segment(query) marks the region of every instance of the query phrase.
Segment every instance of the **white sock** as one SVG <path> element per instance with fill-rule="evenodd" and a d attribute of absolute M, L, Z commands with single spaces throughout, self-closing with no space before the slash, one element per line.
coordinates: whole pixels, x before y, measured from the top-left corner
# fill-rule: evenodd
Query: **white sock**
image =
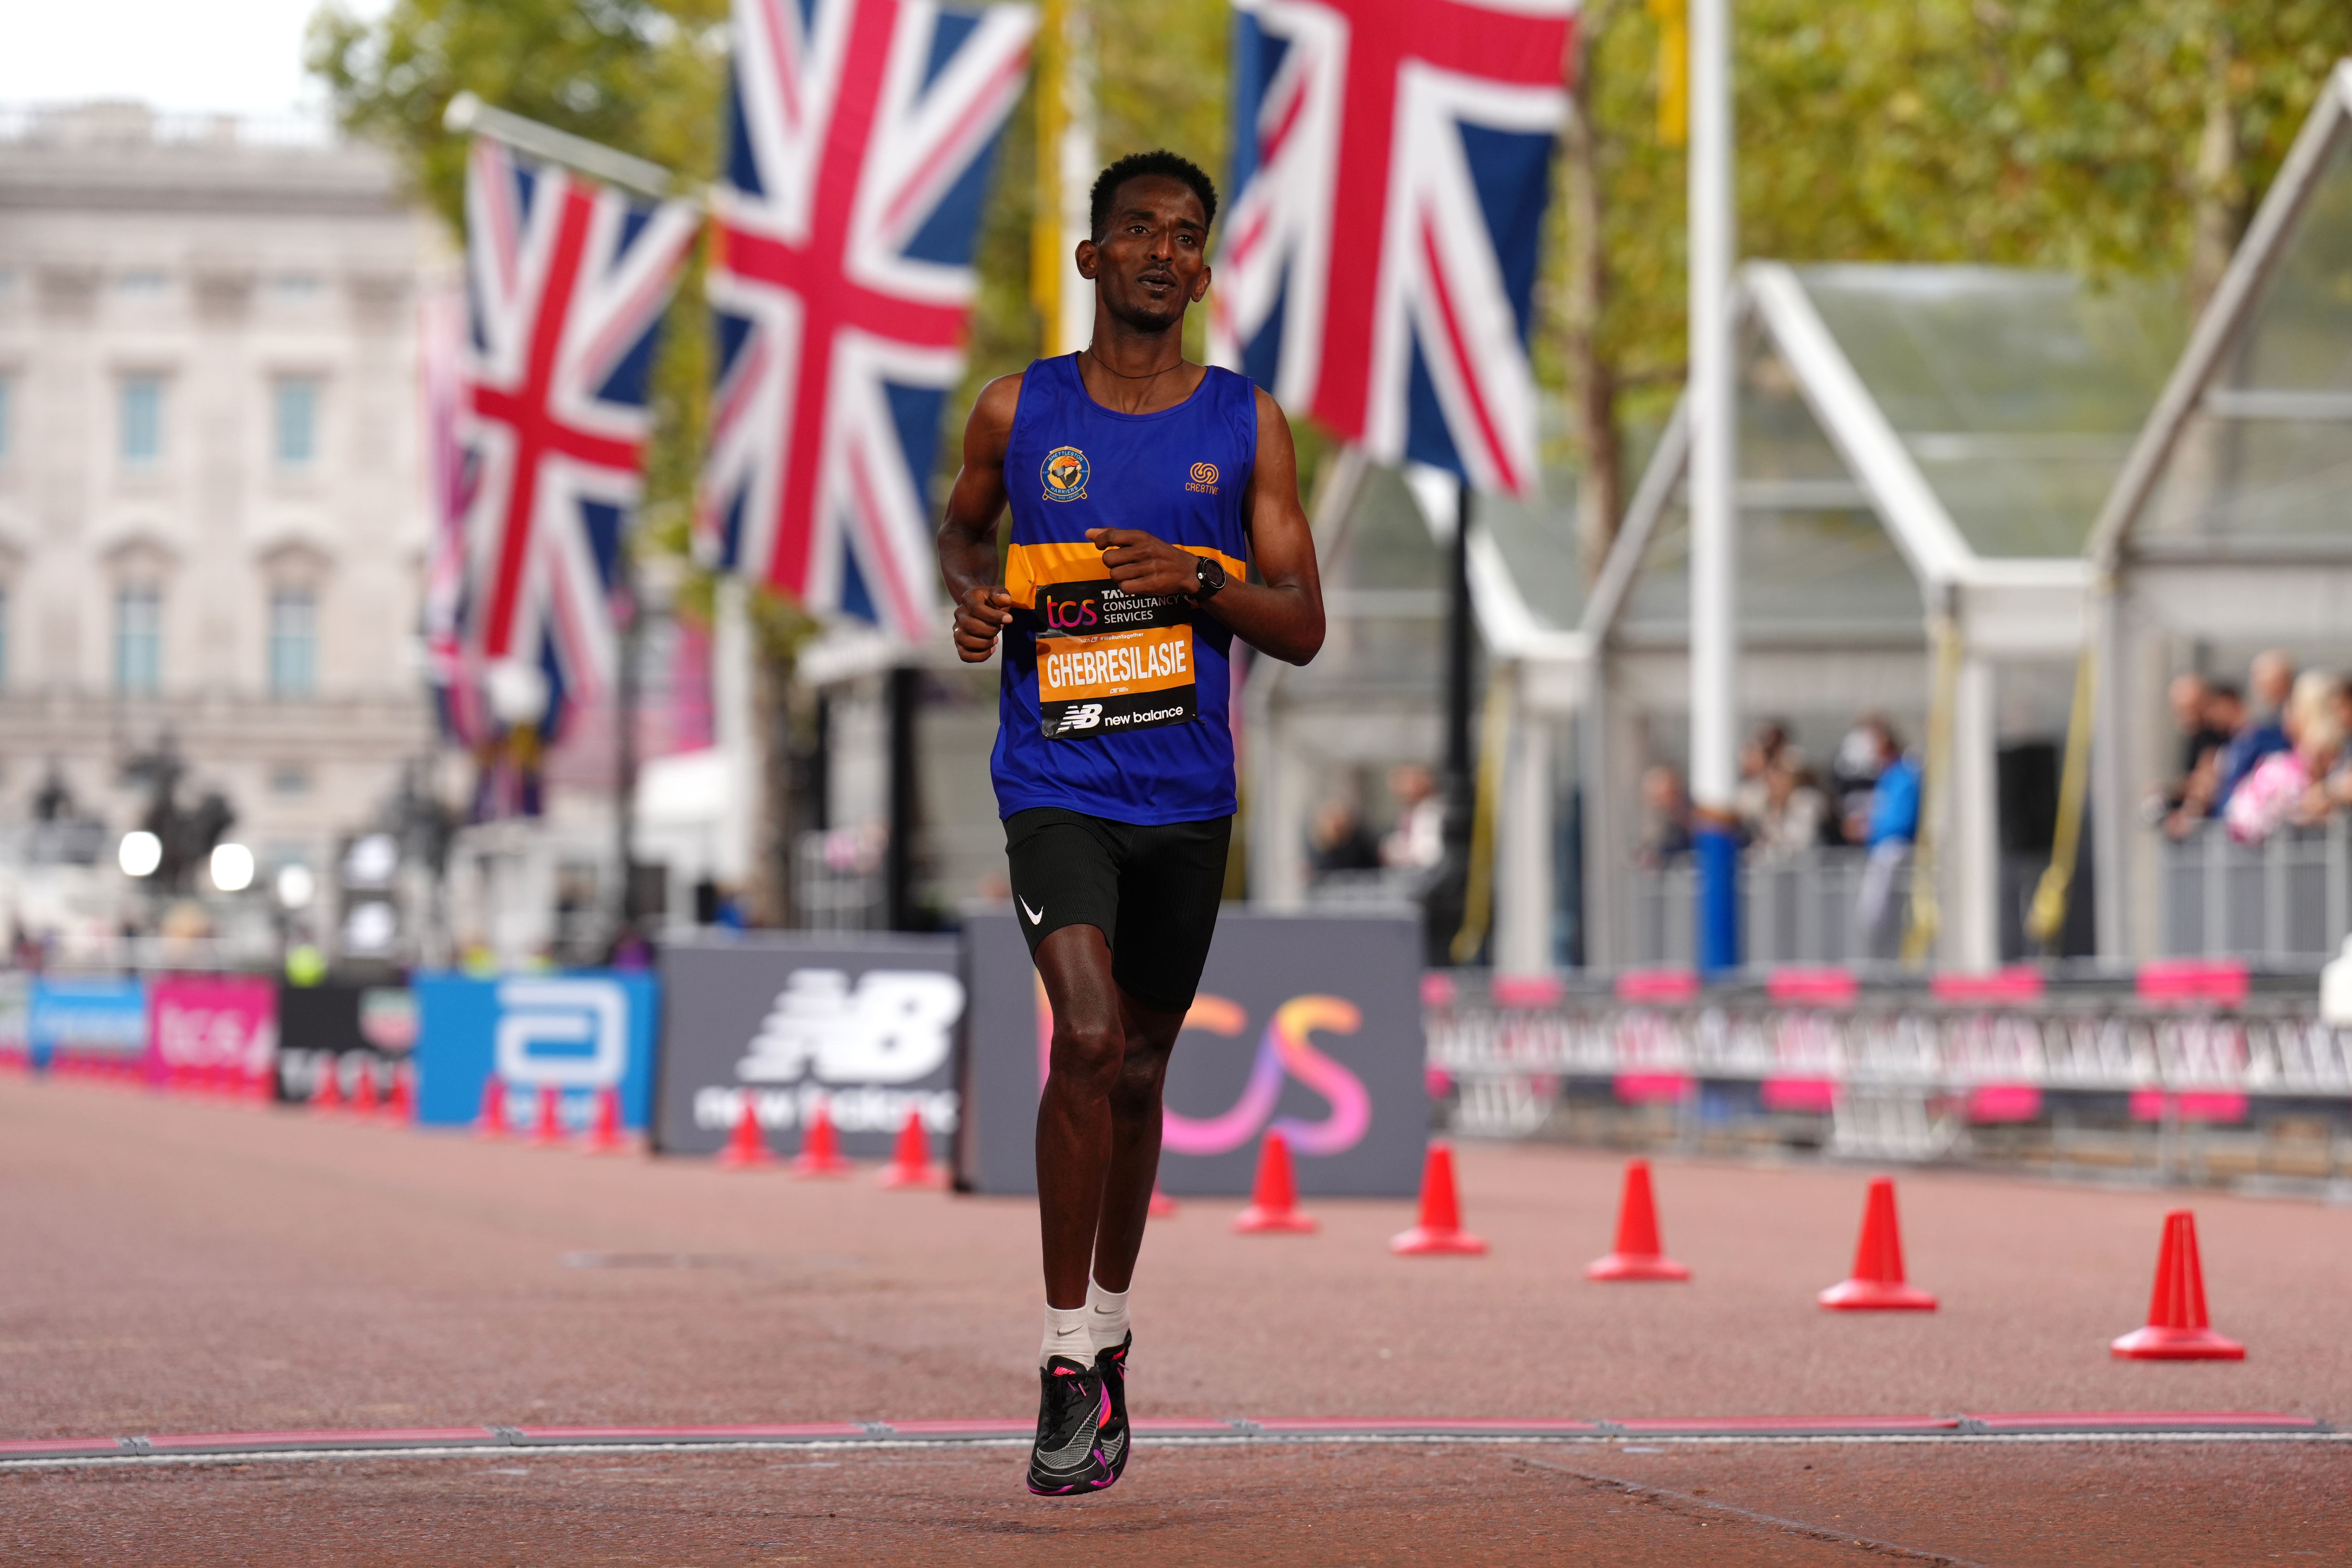
<path fill-rule="evenodd" d="M 1089 1328 L 1090 1312 L 1088 1307 L 1064 1310 L 1047 1305 L 1045 1311 L 1045 1325 L 1037 1364 L 1044 1369 L 1054 1356 L 1062 1356 L 1091 1367 L 1094 1352 Z"/>
<path fill-rule="evenodd" d="M 1129 1331 L 1129 1291 L 1111 1292 L 1089 1278 L 1087 1315 L 1094 1352 L 1115 1350 L 1124 1342 Z"/>

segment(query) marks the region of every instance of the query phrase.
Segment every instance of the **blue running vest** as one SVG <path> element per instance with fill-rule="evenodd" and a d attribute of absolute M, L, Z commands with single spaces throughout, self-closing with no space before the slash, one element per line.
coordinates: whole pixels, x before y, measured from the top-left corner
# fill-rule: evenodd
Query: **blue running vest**
<path fill-rule="evenodd" d="M 1153 826 L 1232 816 L 1237 808 L 1230 706 L 1232 632 L 1213 616 L 1193 613 L 1183 600 L 1128 596 L 1112 585 L 1087 529 L 1130 528 L 1220 562 L 1234 581 L 1244 579 L 1247 543 L 1241 505 L 1254 463 L 1256 437 L 1255 386 L 1244 376 L 1212 366 L 1186 401 L 1157 413 L 1130 416 L 1102 407 L 1087 393 L 1074 355 L 1034 362 L 1024 378 L 1003 468 L 1013 531 L 1003 579 L 1017 605 L 1003 637 L 1000 729 L 991 764 L 1002 816 L 1052 805 L 1126 823 Z"/>

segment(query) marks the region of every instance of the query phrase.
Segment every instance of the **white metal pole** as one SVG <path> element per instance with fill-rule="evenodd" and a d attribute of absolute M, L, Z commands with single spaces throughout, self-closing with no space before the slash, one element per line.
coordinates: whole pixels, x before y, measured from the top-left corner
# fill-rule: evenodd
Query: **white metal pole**
<path fill-rule="evenodd" d="M 1689 0 L 1688 363 L 1693 444 L 1688 483 L 1691 543 L 1689 623 L 1692 801 L 1696 816 L 1699 899 L 1697 952 L 1702 970 L 1730 968 L 1738 963 L 1736 841 L 1732 838 L 1737 785 L 1735 673 L 1738 648 L 1735 476 L 1737 439 L 1729 296 L 1735 249 L 1728 0 Z"/>

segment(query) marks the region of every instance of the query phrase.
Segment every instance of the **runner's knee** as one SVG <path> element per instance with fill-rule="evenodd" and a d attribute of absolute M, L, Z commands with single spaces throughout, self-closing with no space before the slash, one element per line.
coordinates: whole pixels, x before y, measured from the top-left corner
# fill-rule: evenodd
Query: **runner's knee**
<path fill-rule="evenodd" d="M 1125 1046 L 1123 1030 L 1115 1021 L 1066 1023 L 1056 1020 L 1052 1040 L 1050 1070 L 1054 1078 L 1067 1078 L 1075 1086 L 1100 1093 L 1109 1090 L 1119 1075 Z"/>

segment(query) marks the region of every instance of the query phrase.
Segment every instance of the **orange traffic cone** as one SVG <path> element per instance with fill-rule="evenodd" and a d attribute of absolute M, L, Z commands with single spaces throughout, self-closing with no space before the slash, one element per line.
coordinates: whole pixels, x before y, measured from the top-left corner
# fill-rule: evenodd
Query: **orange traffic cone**
<path fill-rule="evenodd" d="M 559 1147 L 564 1140 L 562 1114 L 562 1091 L 553 1085 L 541 1085 L 539 1096 L 539 1112 L 537 1125 L 531 1142 L 535 1147 Z"/>
<path fill-rule="evenodd" d="M 362 1058 L 348 1104 L 351 1110 L 363 1118 L 373 1118 L 379 1110 L 380 1102 L 373 1063 Z"/>
<path fill-rule="evenodd" d="M 1264 1137 L 1251 1205 L 1234 1219 L 1233 1230 L 1242 1234 L 1315 1233 L 1319 1222 L 1297 1208 L 1295 1185 L 1286 1142 L 1280 1132 L 1269 1130 Z"/>
<path fill-rule="evenodd" d="M 805 1126 L 800 1152 L 791 1161 L 794 1175 L 805 1178 L 831 1178 L 849 1174 L 853 1166 L 839 1152 L 837 1138 L 825 1101 L 818 1099 Z"/>
<path fill-rule="evenodd" d="M 1614 1250 L 1588 1267 L 1587 1278 L 1599 1281 L 1682 1281 L 1690 1278 L 1688 1268 L 1663 1254 L 1648 1163 L 1641 1158 L 1628 1161 Z"/>
<path fill-rule="evenodd" d="M 339 1054 L 329 1054 L 323 1058 L 324 1065 L 319 1073 L 309 1103 L 310 1110 L 322 1113 L 333 1113 L 340 1110 L 343 1103 L 341 1082 Z"/>
<path fill-rule="evenodd" d="M 1488 1247 L 1485 1240 L 1462 1229 L 1450 1145 L 1433 1141 L 1427 1150 L 1418 1225 L 1391 1238 L 1391 1251 L 1402 1256 L 1484 1255 Z"/>
<path fill-rule="evenodd" d="M 415 1104 L 411 1082 L 412 1073 L 404 1064 L 394 1063 L 392 1068 L 389 1090 L 383 1102 L 383 1117 L 388 1123 L 397 1126 L 408 1126 L 415 1121 Z"/>
<path fill-rule="evenodd" d="M 1179 1205 L 1161 1192 L 1155 1184 L 1148 1208 L 1148 1218 L 1172 1218 L 1179 1211 Z"/>
<path fill-rule="evenodd" d="M 591 1154 L 612 1154 L 625 1152 L 628 1146 L 623 1126 L 619 1094 L 616 1088 L 608 1086 L 597 1091 L 595 1121 L 583 1146 L 583 1152 Z"/>
<path fill-rule="evenodd" d="M 2243 1360 L 2245 1347 L 2210 1330 L 2192 1212 L 2178 1209 L 2167 1214 L 2147 1326 L 2111 1342 L 2111 1353 L 2117 1359 L 2162 1360 Z"/>
<path fill-rule="evenodd" d="M 764 1167 L 773 1163 L 759 1121 L 755 1092 L 747 1089 L 742 1092 L 740 1113 L 730 1140 L 719 1155 L 719 1163 L 724 1169 L 749 1170 Z"/>
<path fill-rule="evenodd" d="M 1938 1303 L 1934 1294 L 1906 1284 L 1892 1179 L 1879 1176 L 1870 1183 L 1862 1228 L 1851 1278 L 1819 1293 L 1818 1301 L 1825 1309 L 1847 1310 L 1935 1310 Z"/>
<path fill-rule="evenodd" d="M 879 1185 L 894 1189 L 935 1189 L 942 1185 L 941 1173 L 929 1163 L 928 1140 L 919 1110 L 910 1107 L 895 1145 L 892 1160 L 880 1175 Z"/>
<path fill-rule="evenodd" d="M 479 1110 L 474 1127 L 477 1135 L 486 1139 L 499 1139 L 508 1135 L 505 1087 L 502 1079 L 494 1073 L 486 1079 Z"/>

